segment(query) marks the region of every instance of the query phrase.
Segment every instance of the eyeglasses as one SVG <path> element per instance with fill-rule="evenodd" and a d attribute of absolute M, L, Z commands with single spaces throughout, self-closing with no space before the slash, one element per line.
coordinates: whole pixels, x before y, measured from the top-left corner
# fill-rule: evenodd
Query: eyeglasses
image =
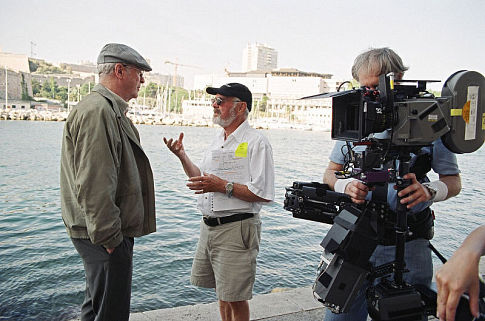
<path fill-rule="evenodd" d="M 211 103 L 214 104 L 214 103 L 218 106 L 220 106 L 223 102 L 224 104 L 225 99 L 222 99 L 218 97 L 211 99 Z M 234 99 L 233 101 L 234 103 L 238 102 L 242 102 L 242 101 L 238 99 Z"/>
<path fill-rule="evenodd" d="M 125 64 L 121 64 L 126 68 L 130 68 L 133 69 L 137 71 L 139 76 L 141 77 L 139 78 L 144 78 L 144 71 L 130 65 Z"/>

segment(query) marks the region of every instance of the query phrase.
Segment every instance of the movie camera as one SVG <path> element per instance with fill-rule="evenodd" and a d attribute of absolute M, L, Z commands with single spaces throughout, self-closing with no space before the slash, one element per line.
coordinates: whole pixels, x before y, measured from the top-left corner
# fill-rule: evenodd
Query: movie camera
<path fill-rule="evenodd" d="M 346 141 L 347 152 L 343 171 L 336 173 L 338 178 L 357 178 L 369 185 L 378 187 L 393 182 L 399 191 L 410 185 L 410 181 L 402 178 L 405 174 L 416 171 L 415 163 L 411 163 L 412 155 L 418 155 L 422 147 L 429 146 L 439 138 L 449 150 L 455 153 L 470 153 L 480 148 L 485 139 L 485 79 L 480 73 L 472 71 L 459 71 L 450 76 L 443 86 L 440 98 L 426 91 L 426 83 L 432 81 L 395 80 L 393 74 L 381 75 L 377 89 L 362 88 L 308 97 L 305 99 L 332 98 L 332 139 Z M 333 225 L 320 244 L 324 248 L 313 291 L 316 298 L 335 313 L 347 312 L 357 294 L 366 282 L 372 285 L 377 278 L 381 280 L 367 289 L 366 296 L 369 314 L 373 320 L 427 320 L 427 315 L 436 314 L 436 292 L 425 286 L 408 284 L 402 279 L 405 272 L 404 253 L 406 239 L 413 238 L 413 232 L 408 225 L 408 211 L 398 198 L 395 211 L 391 211 L 384 198 L 384 202 L 371 200 L 361 205 L 354 204 L 348 195 L 331 191 L 327 185 L 313 182 L 294 182 L 292 186 L 286 188 L 284 208 L 292 212 L 294 217 Z M 369 260 L 378 244 L 391 244 L 396 246 L 395 260 L 380 266 L 372 266 Z M 474 320 L 468 309 L 467 298 L 464 294 L 458 307 L 456 320 Z M 481 293 L 480 312 L 485 315 L 485 293 Z M 440 259 L 445 259 L 430 245 Z M 424 169 L 423 176 L 430 169 Z M 391 226 L 392 234 L 388 233 Z"/>

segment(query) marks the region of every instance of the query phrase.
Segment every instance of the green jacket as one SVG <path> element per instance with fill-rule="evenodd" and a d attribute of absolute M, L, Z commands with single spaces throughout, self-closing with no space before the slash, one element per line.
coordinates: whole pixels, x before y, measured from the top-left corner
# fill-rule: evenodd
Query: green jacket
<path fill-rule="evenodd" d="M 62 140 L 60 180 L 62 217 L 69 236 L 73 238 L 90 239 L 93 244 L 99 244 L 109 248 L 114 248 L 122 242 L 123 236 L 138 237 L 156 231 L 154 185 L 153 176 L 149 161 L 140 144 L 138 132 L 132 123 L 124 114 L 129 104 L 99 83 L 71 112 L 65 124 Z"/>

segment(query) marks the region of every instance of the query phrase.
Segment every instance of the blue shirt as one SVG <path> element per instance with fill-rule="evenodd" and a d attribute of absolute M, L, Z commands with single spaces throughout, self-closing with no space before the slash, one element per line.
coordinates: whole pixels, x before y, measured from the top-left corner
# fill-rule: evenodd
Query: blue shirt
<path fill-rule="evenodd" d="M 432 155 L 432 162 L 431 166 L 434 172 L 441 175 L 455 175 L 460 173 L 457 162 L 456 155 L 447 149 L 442 143 L 441 139 L 437 139 L 432 144 L 432 146 L 427 147 L 423 147 L 423 151 Z M 344 164 L 344 156 L 347 152 L 347 147 L 344 141 L 336 141 L 332 151 L 329 157 L 330 161 L 342 165 Z M 397 192 L 394 188 L 395 183 L 389 183 L 387 197 L 387 201 L 391 209 L 395 211 L 397 203 Z M 433 201 L 427 201 L 419 204 L 410 209 L 411 213 L 419 212 L 425 209 L 431 205 Z M 357 152 L 365 150 L 366 146 L 357 146 L 352 149 Z M 372 192 L 370 192 L 365 199 L 370 200 L 372 196 Z M 411 162 L 414 162 L 416 155 L 412 154 L 412 158 Z M 428 181 L 430 180 L 426 177 L 424 181 Z"/>

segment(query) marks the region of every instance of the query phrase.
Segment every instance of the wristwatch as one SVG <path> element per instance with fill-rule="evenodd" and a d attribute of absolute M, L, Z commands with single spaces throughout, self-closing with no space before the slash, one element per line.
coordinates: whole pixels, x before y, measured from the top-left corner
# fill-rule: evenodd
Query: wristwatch
<path fill-rule="evenodd" d="M 428 183 L 423 183 L 422 185 L 427 188 L 427 189 L 431 196 L 430 201 L 434 200 L 435 197 L 437 193 L 437 189 L 435 187 Z"/>
<path fill-rule="evenodd" d="M 225 186 L 226 195 L 230 198 L 231 198 L 233 193 L 234 183 L 232 182 L 228 182 Z"/>

